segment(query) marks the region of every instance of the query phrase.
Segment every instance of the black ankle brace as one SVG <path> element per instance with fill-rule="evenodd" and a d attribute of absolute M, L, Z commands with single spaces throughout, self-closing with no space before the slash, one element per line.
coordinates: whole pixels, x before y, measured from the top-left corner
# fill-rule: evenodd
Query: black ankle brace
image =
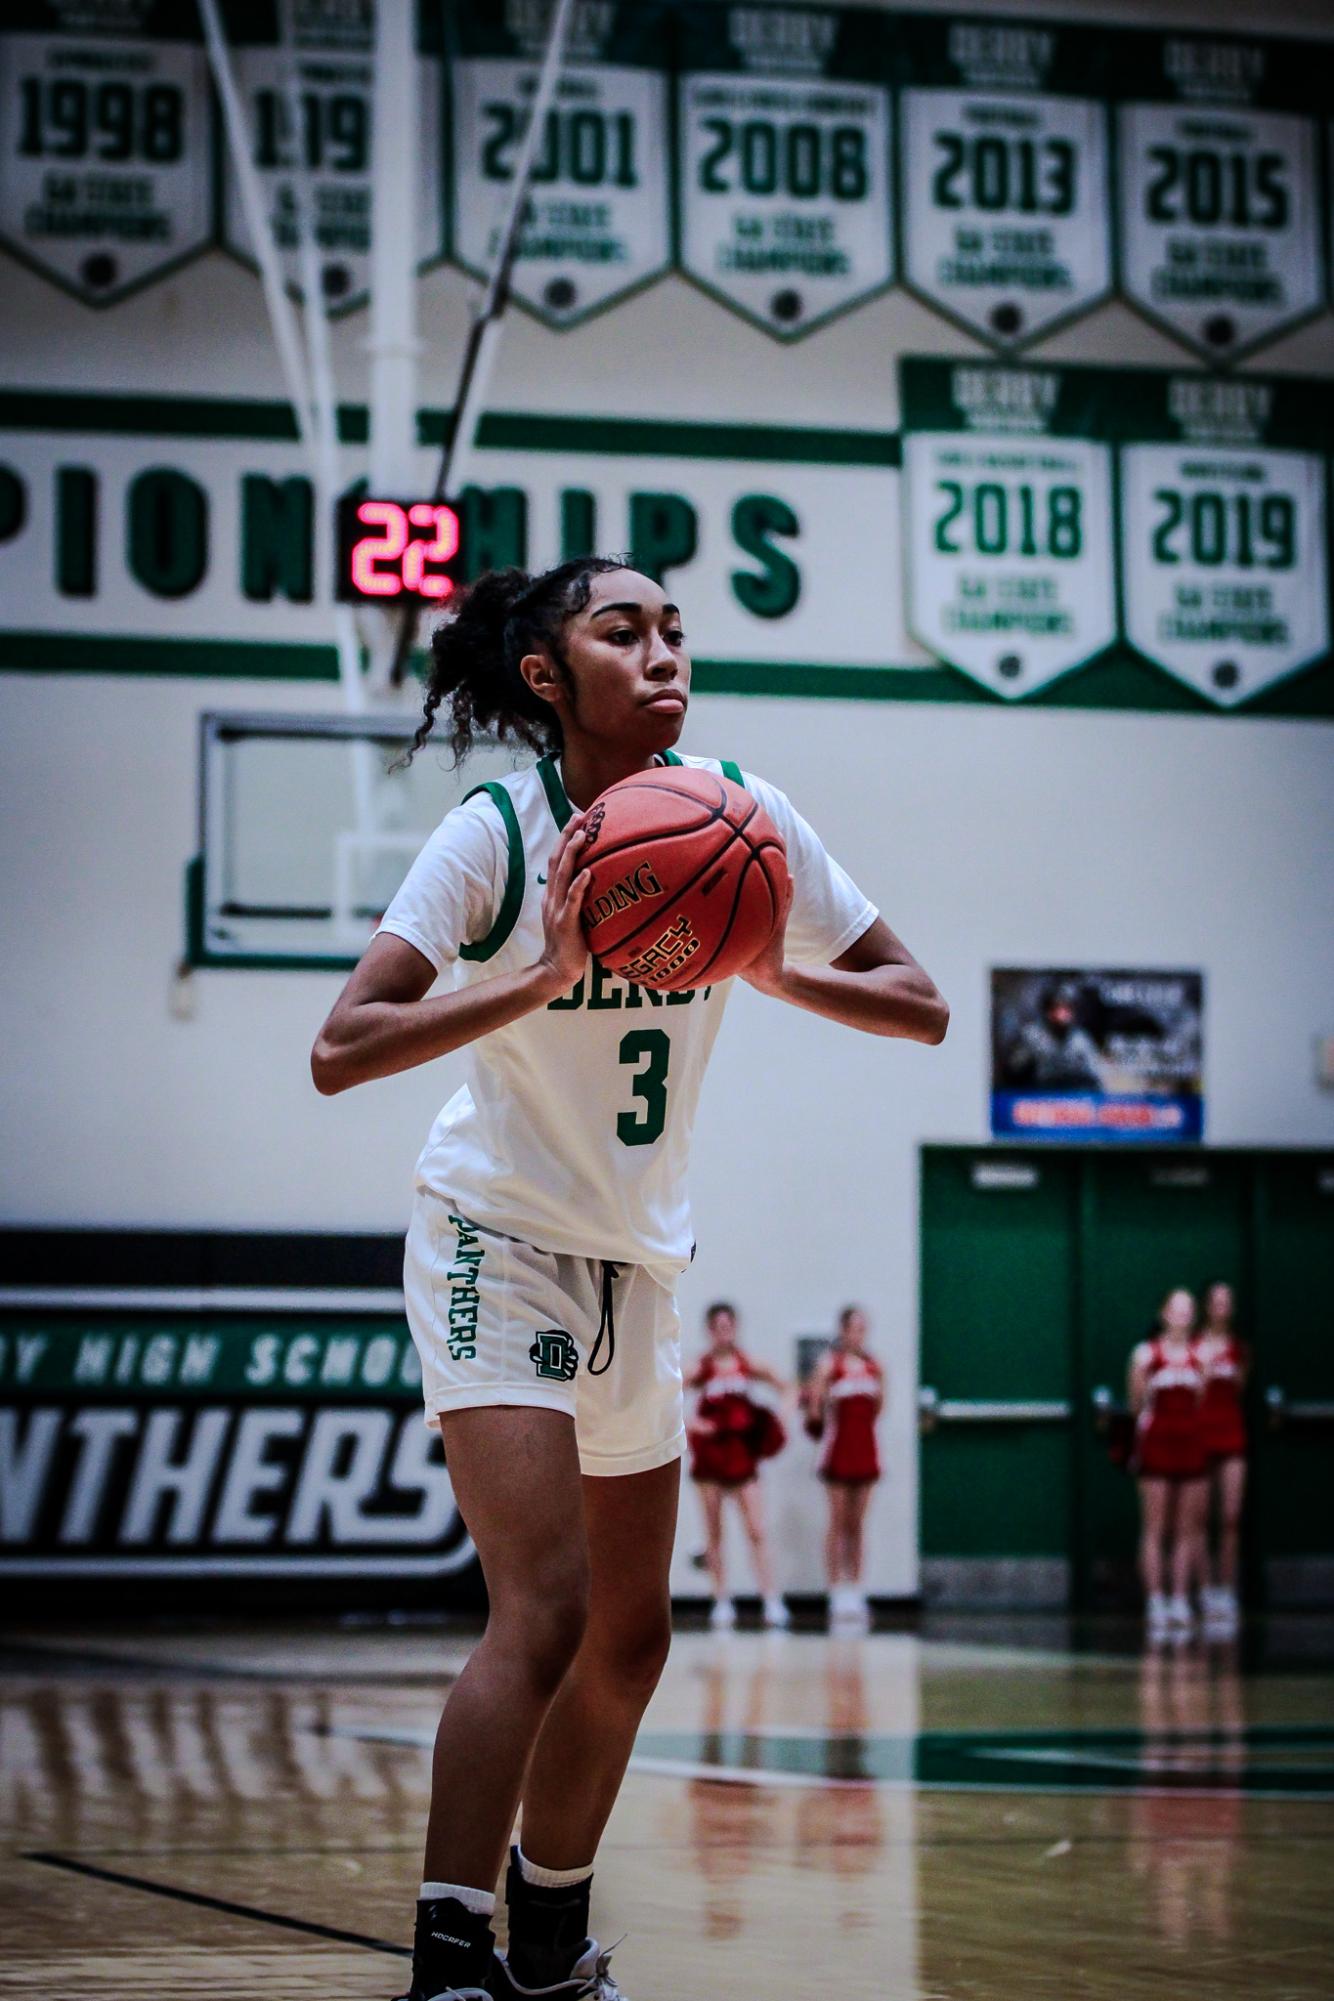
<path fill-rule="evenodd" d="M 507 1957 L 517 1980 L 524 1986 L 550 1985 L 566 1978 L 588 1941 L 591 1875 L 576 1885 L 557 1887 L 532 1884 L 523 1876 L 516 1848 L 512 1852 L 505 1885 L 510 1929 Z"/>

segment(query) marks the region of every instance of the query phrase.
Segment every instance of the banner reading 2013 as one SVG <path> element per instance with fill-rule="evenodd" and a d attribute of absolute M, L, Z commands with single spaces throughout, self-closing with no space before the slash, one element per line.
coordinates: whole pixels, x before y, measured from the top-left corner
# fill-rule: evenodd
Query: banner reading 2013
<path fill-rule="evenodd" d="M 1143 35 L 1128 31 L 1114 42 L 1120 73 L 1118 132 L 1121 288 L 1136 305 L 1211 359 L 1227 362 L 1318 310 L 1323 294 L 1317 113 L 1328 96 L 1334 53 L 1311 44 L 1214 39 L 1183 34 Z"/>
<path fill-rule="evenodd" d="M 906 279 L 913 289 L 984 338 L 1000 346 L 1019 345 L 1088 308 L 1108 291 L 1111 278 L 1107 112 L 1097 93 L 1104 49 L 1098 36 L 1061 25 L 914 17 L 899 25 L 914 81 L 901 96 L 901 183 L 904 190 Z"/>
<path fill-rule="evenodd" d="M 901 363 L 910 631 L 935 654 L 1000 695 L 1020 698 L 1085 664 L 1111 646 L 1116 634 L 1111 451 L 1106 445 L 1075 434 L 1062 372 L 910 358 Z"/>
<path fill-rule="evenodd" d="M 892 111 L 885 21 L 867 8 L 697 5 L 682 10 L 678 86 L 678 260 L 693 280 L 781 339 L 795 337 L 886 287 L 893 280 Z"/>
<path fill-rule="evenodd" d="M 667 46 L 665 13 L 650 0 L 609 0 L 609 4 L 576 4 L 555 97 L 538 142 L 511 290 L 529 309 L 554 326 L 567 327 L 662 274 L 670 259 Z M 494 264 L 503 217 L 526 133 L 553 11 L 553 0 L 475 0 L 452 14 L 455 43 L 451 61 L 452 253 L 466 268 L 480 274 Z"/>
<path fill-rule="evenodd" d="M 247 112 L 255 166 L 269 212 L 269 225 L 289 285 L 299 293 L 301 230 L 312 230 L 325 306 L 340 313 L 365 302 L 369 290 L 372 229 L 374 0 L 261 0 L 242 9 L 234 1 L 235 70 Z M 417 113 L 421 163 L 418 196 L 418 260 L 425 264 L 441 254 L 440 141 L 441 90 L 439 32 L 431 7 L 418 8 Z M 255 261 L 231 158 L 226 159 L 223 234 L 226 245 L 247 262 Z"/>
<path fill-rule="evenodd" d="M 1125 637 L 1144 657 L 1220 706 L 1235 706 L 1327 654 L 1331 643 L 1325 457 L 1311 446 L 1324 426 L 1309 385 L 1277 377 L 1222 380 L 1142 374 L 1117 398 L 1119 419 L 1140 440 L 1121 445 Z"/>
<path fill-rule="evenodd" d="M 207 247 L 211 234 L 212 109 L 206 63 L 194 9 L 153 0 L 124 0 L 117 6 L 76 5 L 73 0 L 8 0 L 0 36 L 0 238 L 10 250 L 90 306 L 114 303 Z"/>

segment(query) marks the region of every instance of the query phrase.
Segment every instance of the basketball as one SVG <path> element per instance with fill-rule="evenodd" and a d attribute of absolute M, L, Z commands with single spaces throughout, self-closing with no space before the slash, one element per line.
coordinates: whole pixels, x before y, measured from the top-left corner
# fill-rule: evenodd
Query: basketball
<path fill-rule="evenodd" d="M 640 986 L 674 992 L 720 982 L 750 963 L 772 937 L 786 881 L 785 845 L 758 801 L 738 785 L 710 771 L 674 766 L 634 775 L 608 788 L 590 807 L 581 864 L 591 875 L 583 906 L 583 924 L 592 953 L 607 970 Z"/>

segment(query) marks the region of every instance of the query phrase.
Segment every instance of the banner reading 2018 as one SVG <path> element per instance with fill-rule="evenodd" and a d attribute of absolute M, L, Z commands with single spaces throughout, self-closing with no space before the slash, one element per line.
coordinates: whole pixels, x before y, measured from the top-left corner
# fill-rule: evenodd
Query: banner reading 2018
<path fill-rule="evenodd" d="M 901 180 L 904 190 L 907 282 L 924 297 L 997 346 L 1019 345 L 1088 308 L 1108 291 L 1111 279 L 1107 110 L 1097 94 L 1103 49 L 1098 35 L 1062 25 L 912 17 L 898 26 L 914 81 L 901 96 Z"/>
<path fill-rule="evenodd" d="M 894 278 L 891 148 L 892 124 L 888 30 L 883 17 L 861 8 L 695 5 L 681 11 L 678 89 L 678 262 L 700 285 L 776 336 L 793 338 L 888 286 Z"/>
<path fill-rule="evenodd" d="M 1133 303 L 1211 359 L 1228 361 L 1318 310 L 1323 296 L 1317 117 L 1328 101 L 1334 50 L 1293 42 L 1228 40 L 1181 34 L 1145 35 L 1128 32 L 1114 41 L 1119 78 L 1118 140 L 1122 290 Z"/>
<path fill-rule="evenodd" d="M 930 650 L 997 693 L 1011 698 L 1028 695 L 1106 651 L 1116 634 L 1111 450 L 1080 434 L 1062 371 L 909 358 L 901 364 L 910 630 Z"/>
<path fill-rule="evenodd" d="M 913 358 L 901 363 L 909 627 L 942 659 L 1008 697 L 1028 694 L 1114 645 L 1152 665 L 1213 706 L 1236 708 L 1331 655 L 1328 456 L 1334 441 L 1334 399 L 1328 384 L 1307 379 L 1079 367 L 1025 368 Z M 1119 536 L 1112 532 L 1114 490 L 1119 496 Z"/>
<path fill-rule="evenodd" d="M 576 4 L 556 93 L 538 142 L 511 290 L 528 308 L 556 327 L 568 327 L 665 272 L 670 258 L 667 44 L 665 11 L 648 0 L 608 0 L 609 4 Z M 553 0 L 477 0 L 454 9 L 451 60 L 452 251 L 460 263 L 478 274 L 494 264 L 498 235 L 529 121 L 554 8 Z"/>

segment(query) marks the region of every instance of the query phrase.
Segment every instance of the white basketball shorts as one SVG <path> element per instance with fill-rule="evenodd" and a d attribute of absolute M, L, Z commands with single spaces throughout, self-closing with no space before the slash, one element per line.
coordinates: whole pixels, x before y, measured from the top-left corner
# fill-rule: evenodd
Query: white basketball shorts
<path fill-rule="evenodd" d="M 458 1207 L 431 1191 L 418 1188 L 406 1242 L 405 1293 L 408 1321 L 421 1363 L 427 1423 L 454 1410 L 493 1406 L 527 1406 L 558 1410 L 574 1417 L 582 1472 L 598 1477 L 646 1472 L 680 1457 L 685 1445 L 680 1326 L 673 1293 L 645 1266 L 618 1265 L 611 1280 L 614 1346 L 605 1332 L 595 1359 L 608 1269 L 597 1259 L 550 1253 L 472 1223 Z"/>

